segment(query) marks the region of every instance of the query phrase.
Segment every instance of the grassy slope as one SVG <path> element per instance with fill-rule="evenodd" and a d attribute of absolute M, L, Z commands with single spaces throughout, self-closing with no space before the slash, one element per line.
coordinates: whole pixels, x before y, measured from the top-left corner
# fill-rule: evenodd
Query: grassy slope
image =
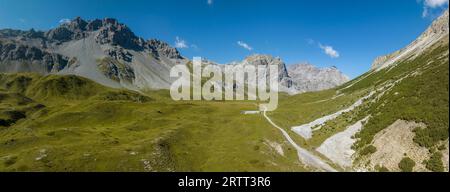
<path fill-rule="evenodd" d="M 435 152 L 440 144 L 448 139 L 449 92 L 448 75 L 448 37 L 444 37 L 440 42 L 424 54 L 412 60 L 399 63 L 395 67 L 384 69 L 378 72 L 371 71 L 335 89 L 292 96 L 281 96 L 279 109 L 271 114 L 277 123 L 283 126 L 298 143 L 312 150 L 317 147 L 324 141 L 331 136 L 369 115 L 373 116 L 367 123 L 362 131 L 357 135 L 358 141 L 354 147 L 359 151 L 363 151 L 366 146 L 371 143 L 374 135 L 399 119 L 422 122 L 427 125 L 427 129 L 416 130 L 415 142 Z M 310 122 L 320 117 L 333 113 L 350 105 L 373 90 L 400 79 L 415 72 L 415 74 L 404 79 L 381 97 L 370 103 L 375 97 L 367 99 L 364 104 L 352 111 L 344 114 L 333 120 L 328 122 L 318 131 L 313 132 L 313 138 L 307 141 L 290 131 L 291 127 Z M 378 91 L 375 96 L 382 92 Z M 336 98 L 337 94 L 342 96 Z"/>
<path fill-rule="evenodd" d="M 85 79 L 71 76 L 53 76 L 41 77 L 34 74 L 0 75 L 0 119 L 13 121 L 12 116 L 20 117 L 23 112 L 27 117 L 17 121 L 10 127 L 0 127 L 0 157 L 3 162 L 0 166 L 0 170 L 50 170 L 54 171 L 69 170 L 100 170 L 131 171 L 153 170 L 161 171 L 304 171 L 298 163 L 295 151 L 284 140 L 277 130 L 270 126 L 260 115 L 241 115 L 240 111 L 257 109 L 254 102 L 173 102 L 167 91 L 153 91 L 143 95 L 128 91 L 106 88 Z M 311 151 L 329 137 L 368 115 L 374 116 L 357 136 L 359 140 L 355 146 L 360 151 L 371 142 L 374 135 L 398 119 L 403 119 L 424 122 L 428 127 L 423 130 L 417 130 L 416 142 L 433 150 L 443 140 L 448 139 L 448 56 L 440 57 L 448 48 L 448 40 L 439 47 L 410 62 L 399 63 L 396 67 L 378 72 L 370 72 L 335 89 L 292 96 L 281 94 L 278 110 L 269 114 L 273 120 L 287 130 L 296 142 Z M 291 131 L 290 127 L 310 122 L 315 119 L 335 112 L 349 106 L 372 90 L 377 89 L 387 82 L 393 82 L 416 70 L 420 71 L 415 76 L 406 78 L 374 103 L 368 103 L 327 123 L 321 130 L 314 132 L 312 140 L 306 141 Z M 286 155 L 282 157 L 266 144 L 266 140 L 274 141 L 282 144 Z M 47 155 L 41 160 L 35 158 Z"/>
<path fill-rule="evenodd" d="M 360 147 L 371 142 L 375 134 L 398 119 L 402 119 L 411 121 L 422 122 L 426 124 L 428 128 L 421 130 L 417 130 L 416 134 L 415 141 L 422 146 L 430 148 L 434 147 L 441 141 L 448 139 L 449 92 L 448 36 L 447 43 L 438 47 L 411 61 L 406 61 L 398 64 L 398 66 L 389 70 L 383 70 L 379 76 L 386 79 L 394 79 L 399 78 L 401 73 L 417 71 L 415 75 L 407 77 L 391 90 L 381 97 L 379 101 L 370 107 L 368 110 L 373 117 L 358 136 L 360 139 L 356 147 Z"/>
<path fill-rule="evenodd" d="M 367 91 L 359 91 L 349 94 L 347 94 L 336 97 L 340 94 L 337 89 L 328 90 L 317 92 L 307 93 L 291 96 L 284 95 L 280 97 L 279 108 L 270 114 L 274 121 L 284 128 L 292 135 L 298 143 L 307 148 L 312 148 L 317 146 L 312 143 L 315 143 L 315 137 L 308 142 L 290 130 L 291 127 L 311 122 L 312 121 L 323 116 L 328 115 L 347 107 L 353 104 L 357 100 L 365 95 Z"/>
<path fill-rule="evenodd" d="M 166 91 L 149 92 L 146 96 L 130 91 L 109 89 L 83 78 L 72 76 L 49 76 L 43 77 L 33 74 L 17 74 L 9 75 L 1 74 L 0 79 L 0 119 L 11 120 L 9 111 L 19 111 L 27 117 L 19 119 L 9 126 L 0 126 L 0 170 L 8 171 L 158 171 L 304 171 L 303 167 L 298 164 L 296 153 L 275 129 L 265 122 L 262 116 L 255 115 L 240 115 L 241 110 L 257 108 L 252 102 L 173 102 Z M 265 143 L 267 140 L 280 143 L 284 147 L 285 156 L 281 156 Z"/>

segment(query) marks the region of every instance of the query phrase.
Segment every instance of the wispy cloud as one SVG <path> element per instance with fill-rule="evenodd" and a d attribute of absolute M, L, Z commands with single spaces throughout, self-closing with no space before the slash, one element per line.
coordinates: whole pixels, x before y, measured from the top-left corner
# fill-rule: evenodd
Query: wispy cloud
<path fill-rule="evenodd" d="M 207 4 L 210 5 L 212 5 L 214 3 L 213 0 L 207 0 Z"/>
<path fill-rule="evenodd" d="M 62 24 L 66 24 L 71 22 L 71 20 L 66 18 L 62 18 L 64 19 L 60 19 L 59 23 Z"/>
<path fill-rule="evenodd" d="M 189 47 L 186 41 L 177 36 L 176 39 L 175 43 L 175 47 L 180 49 L 184 49 Z"/>
<path fill-rule="evenodd" d="M 315 43 L 316 42 L 312 39 L 306 39 L 306 42 L 310 45 L 314 45 Z"/>
<path fill-rule="evenodd" d="M 196 44 L 191 44 L 190 47 L 196 50 L 200 49 L 199 48 Z"/>
<path fill-rule="evenodd" d="M 449 3 L 449 0 L 419 0 L 419 2 L 423 2 L 423 8 L 422 17 L 425 18 L 434 14 L 434 10 L 442 10 L 443 8 L 447 8 Z"/>
<path fill-rule="evenodd" d="M 339 58 L 339 56 L 340 56 L 338 51 L 335 50 L 332 46 L 319 44 L 319 46 L 324 52 L 326 54 L 332 58 Z"/>
<path fill-rule="evenodd" d="M 253 49 L 251 46 L 246 43 L 242 41 L 238 41 L 237 44 L 241 47 L 248 50 L 248 51 L 252 51 Z"/>
<path fill-rule="evenodd" d="M 21 23 L 26 23 L 26 20 L 24 18 L 20 18 L 17 20 Z"/>

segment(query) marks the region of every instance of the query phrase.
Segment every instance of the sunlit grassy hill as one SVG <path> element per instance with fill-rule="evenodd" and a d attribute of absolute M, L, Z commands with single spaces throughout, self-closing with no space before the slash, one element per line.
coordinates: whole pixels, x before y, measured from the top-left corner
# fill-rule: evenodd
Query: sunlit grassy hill
<path fill-rule="evenodd" d="M 168 91 L 152 91 L 144 94 L 126 90 L 118 90 L 102 86 L 87 79 L 75 76 L 42 76 L 34 74 L 0 74 L 0 170 L 5 171 L 304 171 L 303 166 L 299 163 L 295 152 L 284 140 L 261 116 L 241 115 L 241 110 L 252 110 L 258 107 L 251 102 L 175 102 L 171 100 Z"/>
<path fill-rule="evenodd" d="M 350 126 L 367 117 L 362 129 L 349 139 L 356 139 L 351 148 L 357 152 L 353 157 L 355 161 L 355 168 L 372 170 L 376 167 L 385 168 L 382 161 L 397 161 L 397 159 L 382 158 L 396 153 L 405 158 L 409 156 L 417 156 L 415 163 L 423 167 L 415 171 L 441 171 L 448 169 L 449 99 L 449 92 L 448 35 L 425 52 L 414 58 L 401 61 L 392 66 L 378 71 L 373 70 L 337 88 L 325 91 L 282 97 L 279 109 L 271 114 L 275 121 L 291 132 L 290 128 L 296 126 L 314 121 L 314 120 L 347 108 L 355 103 L 358 99 L 366 97 L 360 105 L 354 109 L 344 113 L 331 120 L 327 121 L 322 125 L 313 127 L 312 139 L 306 139 L 294 133 L 290 132 L 300 144 L 313 150 L 317 149 L 329 138 L 345 130 Z M 412 135 L 411 142 L 405 143 L 399 142 L 393 146 L 393 151 L 385 151 L 391 146 L 385 145 L 374 146 L 393 134 L 387 128 L 393 124 L 392 130 L 403 130 L 403 128 L 394 123 L 398 121 L 412 122 L 424 125 L 410 128 L 411 134 L 404 131 L 396 132 L 394 136 L 402 137 L 402 134 Z M 400 171 L 399 162 L 390 162 L 392 171 Z M 409 147 L 415 149 L 411 151 L 404 149 Z M 416 154 L 416 149 L 424 152 Z"/>

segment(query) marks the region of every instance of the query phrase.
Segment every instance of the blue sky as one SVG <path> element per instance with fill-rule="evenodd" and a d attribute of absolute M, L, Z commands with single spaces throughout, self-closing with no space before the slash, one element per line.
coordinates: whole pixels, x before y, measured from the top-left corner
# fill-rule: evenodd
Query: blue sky
<path fill-rule="evenodd" d="M 437 16 L 448 6 L 448 0 L 129 0 L 125 1 L 105 0 L 0 0 L 0 28 L 34 29 L 45 30 L 57 26 L 62 19 L 80 16 L 86 19 L 113 17 L 126 24 L 138 35 L 146 39 L 157 38 L 179 47 L 183 55 L 188 57 L 201 56 L 220 63 L 241 60 L 252 53 L 269 54 L 280 57 L 288 64 L 308 62 L 320 67 L 336 66 L 350 77 L 355 77 L 367 71 L 376 56 L 383 55 L 404 47 L 422 33 L 432 21 Z"/>

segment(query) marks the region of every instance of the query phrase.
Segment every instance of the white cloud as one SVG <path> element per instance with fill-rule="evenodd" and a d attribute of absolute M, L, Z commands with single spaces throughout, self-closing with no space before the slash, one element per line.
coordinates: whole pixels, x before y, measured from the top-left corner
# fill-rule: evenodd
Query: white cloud
<path fill-rule="evenodd" d="M 442 6 L 448 4 L 449 0 L 425 0 L 424 2 L 425 6 L 427 6 L 431 8 L 441 7 Z"/>
<path fill-rule="evenodd" d="M 242 41 L 238 41 L 237 44 L 241 47 L 248 50 L 248 51 L 252 51 L 253 49 L 251 46 L 246 43 Z"/>
<path fill-rule="evenodd" d="M 207 0 L 207 4 L 210 5 L 214 4 L 213 3 L 213 0 Z"/>
<path fill-rule="evenodd" d="M 66 24 L 71 22 L 71 20 L 66 18 L 64 18 L 60 20 L 59 23 L 62 24 Z"/>
<path fill-rule="evenodd" d="M 20 18 L 19 21 L 21 23 L 26 23 L 26 20 L 22 18 Z"/>
<path fill-rule="evenodd" d="M 335 50 L 332 46 L 327 45 L 323 45 L 319 42 L 309 38 L 310 39 L 306 39 L 307 44 L 313 46 L 317 46 L 324 51 L 324 53 L 331 57 L 332 58 L 339 58 L 340 56 L 339 52 Z"/>
<path fill-rule="evenodd" d="M 188 46 L 186 41 L 177 36 L 176 39 L 175 43 L 175 47 L 181 49 L 187 48 L 190 46 Z"/>
<path fill-rule="evenodd" d="M 422 17 L 424 18 L 428 16 L 429 14 L 428 8 L 424 7 L 424 9 L 422 13 Z"/>
<path fill-rule="evenodd" d="M 340 56 L 338 52 L 339 51 L 336 51 L 332 46 L 324 45 L 326 46 L 319 44 L 319 46 L 325 53 L 326 54 L 332 58 L 338 58 Z"/>
<path fill-rule="evenodd" d="M 449 3 L 449 0 L 423 0 L 423 7 L 422 17 L 424 18 L 430 16 L 434 9 L 440 8 L 447 7 Z"/>

